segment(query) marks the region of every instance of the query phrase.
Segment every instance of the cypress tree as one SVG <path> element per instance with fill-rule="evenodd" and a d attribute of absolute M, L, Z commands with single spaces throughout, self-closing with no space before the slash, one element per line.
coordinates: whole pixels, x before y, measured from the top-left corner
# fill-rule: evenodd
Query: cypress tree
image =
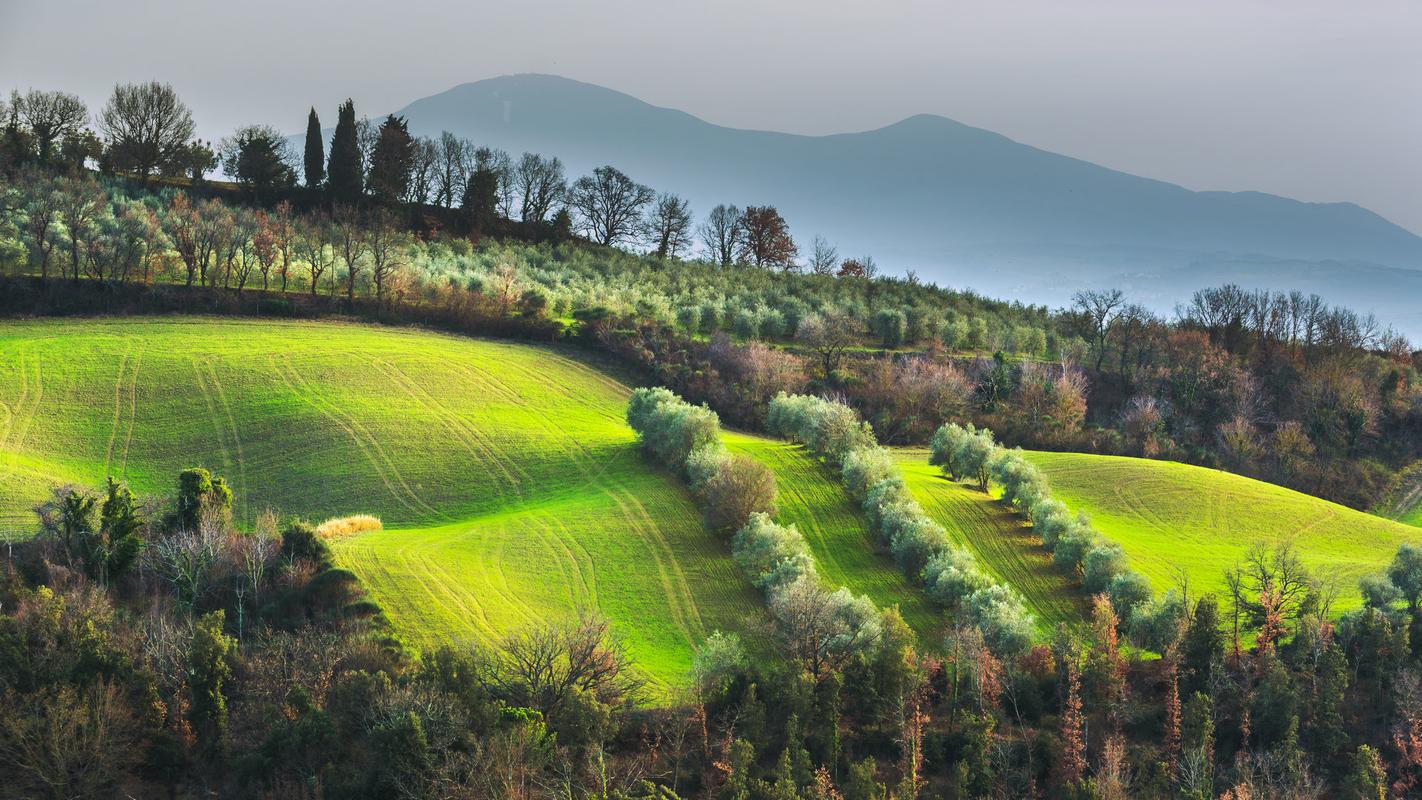
<path fill-rule="evenodd" d="M 309 114 L 306 136 L 304 161 L 305 169 L 304 173 L 306 186 L 310 188 L 320 187 L 325 177 L 325 162 L 324 143 L 321 136 L 319 117 L 313 106 Z"/>
<path fill-rule="evenodd" d="M 369 188 L 372 194 L 382 202 L 394 204 L 404 200 L 408 190 L 413 159 L 413 140 L 408 131 L 407 123 L 403 118 L 389 115 L 381 126 L 371 159 L 369 182 Z"/>
<path fill-rule="evenodd" d="M 337 124 L 331 142 L 327 172 L 327 183 L 331 198 L 337 202 L 348 203 L 358 201 L 363 189 L 362 161 L 357 139 L 356 120 L 353 102 L 349 99 L 339 108 Z"/>

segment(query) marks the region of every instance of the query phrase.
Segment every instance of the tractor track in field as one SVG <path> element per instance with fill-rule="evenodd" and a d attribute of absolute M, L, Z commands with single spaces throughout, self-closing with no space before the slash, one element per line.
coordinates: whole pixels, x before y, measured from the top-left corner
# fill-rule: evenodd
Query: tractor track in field
<path fill-rule="evenodd" d="M 236 419 L 233 414 L 214 366 L 211 360 L 207 360 L 205 364 L 208 375 L 211 380 L 211 388 L 226 418 L 236 454 L 236 461 L 239 484 L 237 496 L 246 498 L 249 487 L 246 475 L 246 462 Z M 250 511 L 254 504 L 245 502 L 241 506 Z"/>
<path fill-rule="evenodd" d="M 270 364 L 279 379 L 293 395 L 340 428 L 365 458 L 390 494 L 399 503 L 418 517 L 435 510 L 427 506 L 423 510 L 420 506 L 425 503 L 415 497 L 416 503 L 411 502 L 412 493 L 407 484 L 402 491 L 385 472 L 385 468 L 370 446 L 365 443 L 350 424 L 337 413 L 332 411 L 311 396 L 311 390 L 288 364 L 284 365 L 275 357 L 270 357 Z M 286 369 L 292 369 L 289 375 Z"/>

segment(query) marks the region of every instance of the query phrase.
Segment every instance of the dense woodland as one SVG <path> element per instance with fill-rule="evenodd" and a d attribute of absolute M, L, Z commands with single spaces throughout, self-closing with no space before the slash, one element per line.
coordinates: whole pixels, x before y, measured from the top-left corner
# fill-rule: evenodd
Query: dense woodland
<path fill-rule="evenodd" d="M 691 692 L 652 703 L 604 620 L 518 631 L 496 646 L 411 652 L 308 525 L 266 514 L 253 531 L 234 527 L 226 483 L 197 469 L 181 474 L 171 497 L 135 498 L 123 486 L 62 487 L 37 512 L 36 537 L 6 552 L 0 599 L 0 796 L 543 797 L 907 798 L 912 797 L 1422 797 L 1422 550 L 1404 546 L 1387 573 L 1346 588 L 1307 572 L 1289 547 L 1255 551 L 1228 576 L 1229 595 L 1196 597 L 1187 585 L 1153 598 L 1087 525 L 1065 517 L 1004 444 L 1180 459 L 1240 471 L 1368 509 L 1387 495 L 1398 473 L 1422 456 L 1422 354 L 1372 320 L 1313 297 L 1222 288 L 1201 291 L 1166 320 L 1113 291 L 1083 291 L 1070 309 L 1029 308 L 877 273 L 872 257 L 842 258 L 823 237 L 801 249 L 773 206 L 717 206 L 698 224 L 683 200 L 638 184 L 611 166 L 569 182 L 555 156 L 503 154 L 447 135 L 436 141 L 412 137 L 398 117 L 370 124 L 345 103 L 328 143 L 314 109 L 302 155 L 271 127 L 244 127 L 216 146 L 194 140 L 191 115 L 168 86 L 120 86 L 93 119 L 78 98 L 59 92 L 14 93 L 4 104 L 0 148 L 0 310 L 8 314 L 171 312 L 355 316 L 499 335 L 568 340 L 609 351 L 688 400 L 644 393 L 628 414 L 652 460 L 686 478 L 752 583 L 765 590 L 770 618 L 754 636 L 717 635 L 701 644 Z M 840 470 L 886 549 L 955 624 L 944 642 L 918 642 L 897 614 L 821 588 L 792 532 L 775 524 L 764 472 L 709 445 L 717 420 L 794 437 Z M 1017 612 L 1011 592 L 962 559 L 904 500 L 876 445 L 931 442 L 946 475 L 1002 491 L 1093 600 L 1091 619 L 1043 637 Z M 1366 608 L 1338 619 L 1331 601 L 1358 590 Z M 232 183 L 208 180 L 219 163 Z"/>

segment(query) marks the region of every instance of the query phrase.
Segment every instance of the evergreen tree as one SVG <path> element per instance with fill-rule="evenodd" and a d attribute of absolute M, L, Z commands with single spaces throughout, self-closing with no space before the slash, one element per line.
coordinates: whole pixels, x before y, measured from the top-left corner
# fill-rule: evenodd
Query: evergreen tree
<path fill-rule="evenodd" d="M 332 200 L 339 203 L 354 203 L 360 198 L 364 185 L 361 154 L 357 137 L 355 112 L 353 102 L 349 99 L 339 108 L 337 124 L 331 142 L 327 172 L 327 184 Z"/>
<path fill-rule="evenodd" d="M 325 179 L 325 162 L 324 143 L 321 136 L 319 117 L 313 106 L 309 113 L 305 144 L 304 165 L 304 173 L 306 186 L 310 188 L 320 187 Z"/>
<path fill-rule="evenodd" d="M 462 194 L 461 207 L 473 231 L 484 232 L 495 220 L 498 196 L 498 173 L 487 167 L 482 167 L 475 170 L 470 176 Z"/>
<path fill-rule="evenodd" d="M 404 200 L 408 191 L 414 155 L 414 141 L 408 131 L 408 126 L 405 119 L 390 114 L 382 124 L 372 153 L 369 180 L 369 188 L 375 197 L 385 203 L 398 203 Z"/>
<path fill-rule="evenodd" d="M 225 685 L 232 674 L 228 659 L 235 647 L 235 641 L 223 632 L 224 613 L 221 609 L 202 616 L 195 626 L 189 654 L 189 673 L 192 702 L 189 712 L 190 721 L 201 742 L 211 751 L 218 752 L 226 735 L 228 714 Z"/>

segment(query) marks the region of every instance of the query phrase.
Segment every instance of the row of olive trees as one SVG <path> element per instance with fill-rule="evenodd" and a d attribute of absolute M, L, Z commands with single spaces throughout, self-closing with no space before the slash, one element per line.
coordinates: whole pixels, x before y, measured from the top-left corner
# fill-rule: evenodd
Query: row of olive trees
<path fill-rule="evenodd" d="M 752 584 L 763 592 L 779 632 L 811 674 L 820 678 L 879 643 L 883 627 L 880 612 L 868 598 L 853 595 L 846 587 L 831 591 L 818 573 L 806 541 L 796 527 L 774 522 L 775 480 L 770 470 L 750 456 L 730 454 L 721 442 L 717 415 L 703 406 L 693 406 L 664 388 L 642 388 L 633 393 L 627 412 L 628 424 L 638 433 L 645 451 L 664 465 L 682 474 L 705 505 L 708 525 L 721 534 L 735 531 L 731 541 L 733 560 Z"/>
<path fill-rule="evenodd" d="M 1086 593 L 1107 595 L 1116 614 L 1136 636 L 1138 645 L 1151 646 L 1159 627 L 1156 623 L 1162 614 L 1175 614 L 1183 610 L 1170 598 L 1154 599 L 1148 578 L 1129 567 L 1122 546 L 1098 533 L 1084 514 L 1072 515 L 1063 503 L 1052 498 L 1046 477 L 1016 449 L 1003 448 L 996 443 L 991 430 L 948 423 L 939 428 L 932 439 L 930 461 L 952 480 L 970 479 L 985 493 L 994 483 L 1000 488 L 1002 501 L 1026 517 L 1052 557 L 1055 566 L 1079 578 Z"/>
<path fill-rule="evenodd" d="M 852 496 L 859 501 L 880 543 L 886 546 L 903 572 L 921 583 L 933 600 L 964 613 L 998 654 L 1019 655 L 1032 643 L 1033 620 L 1016 591 L 995 581 L 980 568 L 970 552 L 951 543 L 945 530 L 923 512 L 908 490 L 889 451 L 877 445 L 870 425 L 860 421 L 854 411 L 842 403 L 806 395 L 780 394 L 770 404 L 768 423 L 771 432 L 797 441 L 841 470 L 842 480 Z"/>

